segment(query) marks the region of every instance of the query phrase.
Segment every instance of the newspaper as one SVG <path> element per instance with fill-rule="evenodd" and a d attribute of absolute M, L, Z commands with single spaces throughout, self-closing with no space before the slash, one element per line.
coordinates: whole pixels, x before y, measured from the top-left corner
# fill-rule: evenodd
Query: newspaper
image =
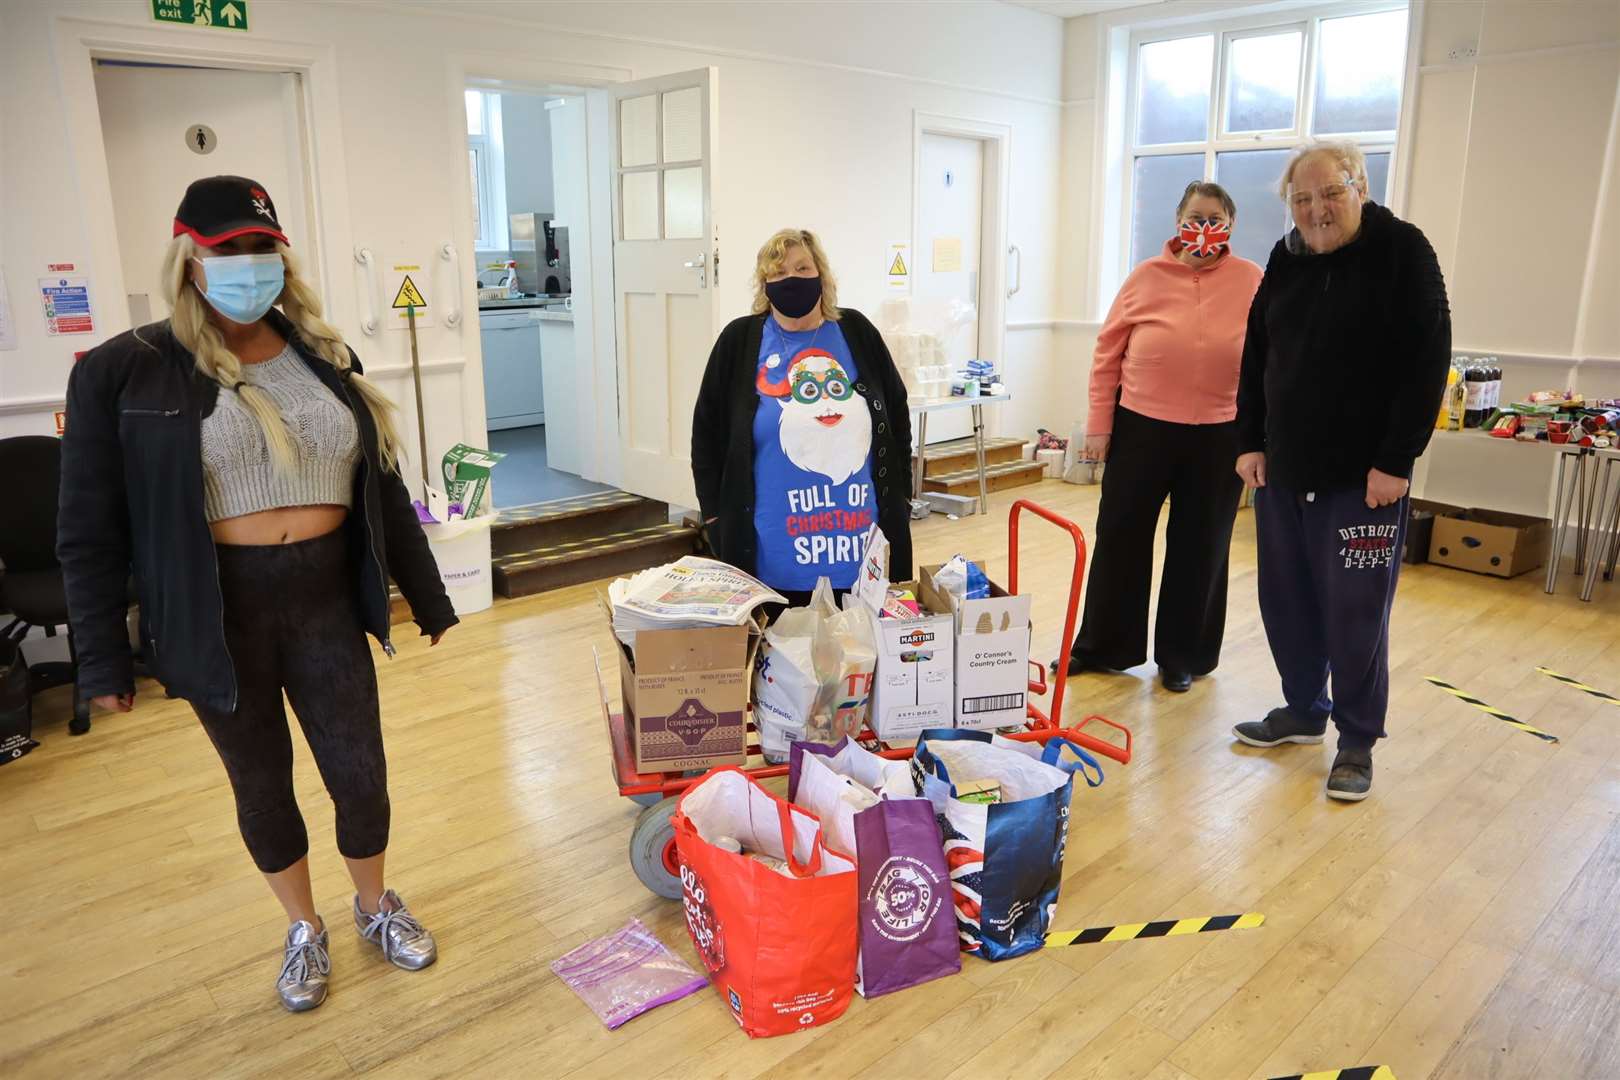
<path fill-rule="evenodd" d="M 742 625 L 748 622 L 757 608 L 766 603 L 787 604 L 787 599 L 746 573 L 723 562 L 688 555 L 673 563 L 643 571 L 629 578 L 616 579 L 609 588 L 613 628 L 618 639 L 633 650 L 636 632 L 643 629 L 659 630 Z"/>

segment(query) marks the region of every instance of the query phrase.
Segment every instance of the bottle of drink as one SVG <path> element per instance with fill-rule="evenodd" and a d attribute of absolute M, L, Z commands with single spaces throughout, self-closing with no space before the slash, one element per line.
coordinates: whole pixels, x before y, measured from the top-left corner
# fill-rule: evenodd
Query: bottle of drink
<path fill-rule="evenodd" d="M 1490 405 L 1492 410 L 1499 410 L 1502 406 L 1502 393 L 1503 371 L 1499 357 L 1493 355 L 1490 360 L 1492 372 L 1492 391 Z"/>
<path fill-rule="evenodd" d="M 1479 427 L 1485 414 L 1483 409 L 1485 388 L 1485 370 L 1482 363 L 1470 363 L 1465 367 L 1464 378 L 1466 386 L 1466 393 L 1463 426 L 1470 429 Z"/>

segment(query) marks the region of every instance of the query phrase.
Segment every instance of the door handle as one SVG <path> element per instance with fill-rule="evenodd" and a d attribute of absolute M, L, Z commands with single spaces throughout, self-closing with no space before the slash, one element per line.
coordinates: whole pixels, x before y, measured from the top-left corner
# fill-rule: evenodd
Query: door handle
<path fill-rule="evenodd" d="M 355 260 L 362 269 L 364 284 L 365 315 L 361 322 L 362 331 L 369 336 L 374 335 L 378 332 L 380 325 L 377 309 L 375 274 L 376 268 L 374 255 L 369 248 L 357 248 L 355 252 Z"/>
<path fill-rule="evenodd" d="M 1021 290 L 1022 272 L 1022 259 L 1021 250 L 1015 245 L 1008 245 L 1008 254 L 1016 257 L 1015 265 L 1016 271 L 1014 282 L 1006 291 L 1009 298 Z"/>
<path fill-rule="evenodd" d="M 684 263 L 683 268 L 696 271 L 698 275 L 700 288 L 707 286 L 706 254 L 700 251 L 695 259 Z"/>

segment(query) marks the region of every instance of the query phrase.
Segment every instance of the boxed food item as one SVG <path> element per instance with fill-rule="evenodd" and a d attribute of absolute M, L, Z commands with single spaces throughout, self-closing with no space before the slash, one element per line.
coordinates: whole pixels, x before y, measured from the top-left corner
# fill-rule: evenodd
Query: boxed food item
<path fill-rule="evenodd" d="M 1552 531 L 1548 519 L 1477 508 L 1434 518 L 1429 554 L 1429 561 L 1454 568 L 1509 578 L 1545 565 Z"/>
<path fill-rule="evenodd" d="M 458 443 L 445 454 L 442 460 L 442 472 L 449 501 L 452 506 L 459 505 L 461 516 L 467 518 L 477 517 L 483 508 L 492 469 L 504 458 L 505 454 L 472 447 L 464 443 Z"/>
<path fill-rule="evenodd" d="M 887 742 L 914 740 L 924 729 L 951 726 L 954 710 L 954 623 L 951 614 L 934 614 L 925 609 L 906 619 L 886 616 L 877 620 L 878 654 L 872 700 L 871 723 L 876 736 Z M 916 592 L 916 583 L 907 582 L 898 587 Z"/>
<path fill-rule="evenodd" d="M 658 630 L 642 629 L 635 635 L 635 649 L 617 641 L 624 717 L 638 773 L 699 770 L 725 764 L 742 764 L 746 761 L 748 703 L 755 656 L 763 631 L 764 617 L 758 613 L 745 625 Z"/>
<path fill-rule="evenodd" d="M 1409 501 L 1409 516 L 1401 561 L 1410 564 L 1420 564 L 1428 561 L 1434 522 L 1437 517 L 1465 513 L 1465 508 L 1450 504 L 1414 498 Z"/>
<path fill-rule="evenodd" d="M 934 581 L 941 566 L 922 567 L 919 584 L 924 607 L 932 611 L 951 612 L 955 637 L 955 685 L 953 715 L 956 728 L 984 730 L 1023 725 L 1027 719 L 1026 704 L 1028 691 L 1031 602 L 1030 596 L 1013 596 L 991 581 L 987 597 L 958 600 Z M 973 560 L 982 568 L 983 560 Z"/>

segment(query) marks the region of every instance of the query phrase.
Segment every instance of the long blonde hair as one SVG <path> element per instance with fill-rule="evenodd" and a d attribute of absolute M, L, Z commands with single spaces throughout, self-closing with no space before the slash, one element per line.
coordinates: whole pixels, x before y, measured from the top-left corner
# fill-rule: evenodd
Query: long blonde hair
<path fill-rule="evenodd" d="M 821 280 L 822 292 L 820 304 L 821 314 L 826 320 L 836 322 L 841 318 L 837 302 L 837 285 L 825 253 L 817 237 L 808 230 L 794 229 L 783 229 L 772 235 L 759 250 L 752 282 L 754 291 L 753 313 L 762 314 L 771 308 L 765 289 L 766 280 L 781 270 L 791 248 L 801 246 L 810 254 Z"/>
<path fill-rule="evenodd" d="M 243 381 L 241 360 L 227 348 L 219 328 L 208 318 L 208 304 L 190 280 L 189 263 L 204 250 L 187 234 L 175 236 L 167 250 L 162 269 L 163 296 L 171 307 L 170 328 L 177 342 L 193 354 L 197 370 L 227 390 L 233 390 L 264 431 L 273 462 L 283 470 L 296 465 L 298 449 L 275 402 L 266 391 Z M 295 329 L 300 343 L 340 372 L 368 408 L 377 433 L 379 459 L 385 470 L 397 470 L 401 443 L 397 430 L 395 406 L 382 392 L 357 373 L 351 373 L 351 354 L 338 331 L 323 319 L 320 301 L 300 272 L 299 262 L 289 247 L 279 243 L 275 246 L 285 266 L 283 291 L 276 302 Z"/>

